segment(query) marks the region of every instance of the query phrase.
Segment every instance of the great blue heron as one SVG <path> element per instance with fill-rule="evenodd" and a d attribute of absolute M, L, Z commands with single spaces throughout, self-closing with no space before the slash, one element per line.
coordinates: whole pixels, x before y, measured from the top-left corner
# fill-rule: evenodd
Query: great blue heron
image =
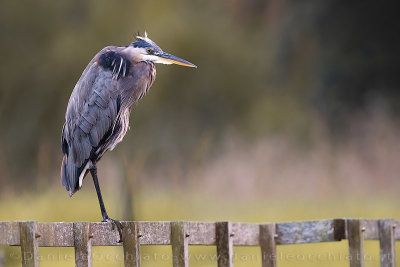
<path fill-rule="evenodd" d="M 95 55 L 83 72 L 70 97 L 66 112 L 65 121 L 62 132 L 62 147 L 63 157 L 61 169 L 61 178 L 62 184 L 68 190 L 70 197 L 81 188 L 83 180 L 87 173 L 91 173 L 98 197 L 103 220 L 111 223 L 116 226 L 122 239 L 122 226 L 118 221 L 110 218 L 107 213 L 104 205 L 98 180 L 96 164 L 107 150 L 111 150 L 122 140 L 129 127 L 129 118 L 132 105 L 143 97 L 148 91 L 155 79 L 156 71 L 154 63 L 175 64 L 191 67 L 197 67 L 193 64 L 165 52 L 145 35 L 144 37 L 138 36 L 135 42 L 123 47 L 111 46 L 105 47 Z"/>

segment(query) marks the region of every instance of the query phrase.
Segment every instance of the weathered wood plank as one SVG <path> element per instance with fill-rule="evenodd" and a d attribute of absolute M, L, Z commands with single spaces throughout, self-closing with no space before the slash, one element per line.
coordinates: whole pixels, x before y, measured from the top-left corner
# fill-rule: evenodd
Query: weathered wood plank
<path fill-rule="evenodd" d="M 379 231 L 378 220 L 363 219 L 362 221 L 363 233 L 364 240 L 379 240 Z"/>
<path fill-rule="evenodd" d="M 188 241 L 189 245 L 216 245 L 216 236 L 215 223 L 205 222 L 187 222 L 186 225 L 187 232 L 189 233 Z"/>
<path fill-rule="evenodd" d="M 90 227 L 92 239 L 91 242 L 92 246 L 118 246 L 123 245 L 117 241 L 121 239 L 120 238 L 117 228 L 112 225 L 114 224 L 107 222 L 93 222 L 95 223 L 90 223 Z"/>
<path fill-rule="evenodd" d="M 379 220 L 378 223 L 379 229 L 380 251 L 380 259 L 381 267 L 395 267 L 396 262 L 396 258 L 394 234 L 394 227 L 395 227 L 392 220 L 388 219 L 386 220 Z"/>
<path fill-rule="evenodd" d="M 39 246 L 44 247 L 70 247 L 74 246 L 73 223 L 56 222 L 58 223 L 37 223 L 37 232 L 41 237 L 39 240 Z"/>
<path fill-rule="evenodd" d="M 231 222 L 217 222 L 216 225 L 216 241 L 217 249 L 218 267 L 233 267 L 233 241 L 232 239 L 233 235 L 232 230 L 232 226 Z"/>
<path fill-rule="evenodd" d="M 176 267 L 188 267 L 189 265 L 188 252 L 188 239 L 189 235 L 186 230 L 186 227 L 184 222 L 171 222 L 171 238 L 170 236 L 171 241 L 173 261 L 173 266 Z"/>
<path fill-rule="evenodd" d="M 19 222 L 20 234 L 21 255 L 22 263 L 22 267 L 39 267 L 39 251 L 38 242 L 37 238 L 39 237 L 36 232 L 36 222 L 32 221 L 25 222 Z"/>
<path fill-rule="evenodd" d="M 277 223 L 277 230 L 276 234 L 281 238 L 278 238 L 277 243 L 281 245 L 288 244 L 309 243 L 326 242 L 339 241 L 345 238 L 345 219 L 336 219 L 334 220 L 308 221 L 302 222 Z M 233 236 L 233 244 L 243 246 L 256 246 L 260 245 L 259 240 L 259 224 L 243 223 L 232 223 L 232 233 L 238 233 Z M 214 223 L 205 223 L 189 222 L 187 226 L 192 234 L 189 238 L 189 245 L 215 245 L 215 234 L 213 237 L 213 230 L 215 233 Z"/>
<path fill-rule="evenodd" d="M 400 221 L 396 220 L 393 220 L 394 230 L 394 238 L 396 241 L 400 241 Z"/>
<path fill-rule="evenodd" d="M 334 220 L 311 221 L 280 223 L 276 223 L 276 233 L 278 237 L 275 242 L 280 245 L 291 244 L 324 242 L 335 241 L 347 238 L 347 230 L 345 227 L 345 219 L 336 219 Z M 48 247 L 60 246 L 61 247 L 70 247 L 74 246 L 73 227 L 73 223 L 58 222 L 56 223 L 37 223 L 37 227 L 36 232 L 42 237 L 38 239 L 39 246 Z M 139 235 L 143 236 L 140 240 L 141 245 L 166 245 L 170 244 L 170 222 L 138 222 L 140 230 Z M 216 245 L 215 227 L 215 223 L 207 222 L 185 222 L 187 232 L 190 233 L 188 240 L 189 245 Z M 112 230 L 112 223 L 95 222 L 90 224 L 92 238 L 91 243 L 94 246 L 119 246 L 119 236 L 116 229 Z M 259 224 L 243 223 L 232 223 L 232 232 L 236 233 L 232 239 L 233 245 L 248 246 L 259 246 Z M 0 222 L 0 245 L 20 245 L 20 235 L 19 222 Z M 363 220 L 364 231 L 363 236 L 365 240 L 379 240 L 379 229 L 377 220 Z M 400 240 L 400 227 L 396 227 L 393 232 L 395 240 Z M 400 225 L 399 220 L 392 223 Z"/>
<path fill-rule="evenodd" d="M 356 219 L 347 219 L 347 232 L 349 248 L 349 255 L 350 267 L 364 267 L 364 234 L 365 228 L 364 228 L 362 220 Z"/>
<path fill-rule="evenodd" d="M 334 229 L 334 240 L 331 241 L 340 241 L 347 238 L 346 223 L 346 219 L 334 219 L 332 224 Z"/>
<path fill-rule="evenodd" d="M 74 237 L 75 257 L 75 267 L 91 267 L 92 265 L 91 239 L 90 230 L 90 223 L 86 222 L 77 222 L 73 224 Z"/>
<path fill-rule="evenodd" d="M 140 267 L 140 246 L 139 233 L 138 224 L 135 222 L 122 222 L 123 228 L 123 232 L 122 239 L 123 237 L 124 262 L 124 266 L 127 267 Z"/>
<path fill-rule="evenodd" d="M 20 245 L 20 229 L 19 222 L 6 222 L 2 221 L 1 223 L 0 221 L 0 245 L 7 245 L 11 246 Z"/>
<path fill-rule="evenodd" d="M 275 224 L 265 224 L 259 226 L 259 241 L 261 249 L 261 255 L 262 267 L 276 267 L 276 252 L 275 231 Z"/>
<path fill-rule="evenodd" d="M 232 223 L 232 233 L 234 234 L 232 238 L 233 245 L 248 246 L 258 246 L 260 245 L 259 240 L 260 229 L 259 228 L 259 224 L 241 223 Z"/>
<path fill-rule="evenodd" d="M 322 220 L 318 221 L 293 222 L 285 223 L 276 223 L 276 231 L 277 237 L 276 242 L 281 245 L 286 244 L 313 243 L 325 242 L 329 242 L 336 241 L 335 230 L 335 220 Z"/>
<path fill-rule="evenodd" d="M 139 222 L 139 226 L 141 239 L 140 238 L 142 246 L 143 245 L 169 245 L 170 243 L 170 222 Z"/>

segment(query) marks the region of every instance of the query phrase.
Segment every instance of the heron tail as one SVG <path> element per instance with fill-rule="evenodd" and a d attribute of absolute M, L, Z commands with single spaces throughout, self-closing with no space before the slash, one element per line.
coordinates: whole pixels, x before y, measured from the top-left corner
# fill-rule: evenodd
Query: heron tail
<path fill-rule="evenodd" d="M 68 156 L 66 153 L 63 157 L 61 168 L 61 182 L 68 192 L 70 197 L 77 191 L 79 190 L 82 184 L 82 181 L 87 172 L 87 161 L 80 167 L 78 169 Z"/>

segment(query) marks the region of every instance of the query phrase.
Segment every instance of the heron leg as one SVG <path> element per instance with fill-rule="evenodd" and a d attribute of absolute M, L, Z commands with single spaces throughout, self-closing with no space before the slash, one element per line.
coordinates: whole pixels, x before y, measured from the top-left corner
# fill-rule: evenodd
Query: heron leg
<path fill-rule="evenodd" d="M 118 242 L 122 242 L 122 229 L 123 227 L 121 223 L 117 220 L 112 219 L 108 216 L 103 200 L 97 174 L 97 168 L 96 163 L 92 162 L 90 165 L 90 172 L 92 176 L 95 187 L 97 194 L 101 211 L 103 220 L 101 221 L 105 222 L 109 222 L 112 223 L 113 231 L 115 228 L 113 227 L 116 227 L 119 233 L 120 239 Z"/>

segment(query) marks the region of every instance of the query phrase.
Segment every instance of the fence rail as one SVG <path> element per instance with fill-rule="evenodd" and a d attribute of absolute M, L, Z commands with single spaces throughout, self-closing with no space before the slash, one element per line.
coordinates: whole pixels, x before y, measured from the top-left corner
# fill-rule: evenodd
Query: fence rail
<path fill-rule="evenodd" d="M 363 245 L 365 240 L 380 240 L 380 257 L 381 267 L 395 267 L 395 241 L 400 239 L 400 227 L 396 228 L 400 222 L 391 219 L 377 220 L 355 219 L 332 219 L 312 221 L 258 224 L 248 223 L 220 222 L 123 222 L 123 242 L 118 244 L 119 237 L 118 232 L 112 228 L 110 223 L 90 222 L 82 222 L 68 223 L 64 222 L 52 223 L 43 223 L 31 221 L 17 222 L 0 222 L 0 245 L 21 246 L 22 267 L 39 267 L 39 247 L 75 247 L 75 263 L 77 267 L 92 266 L 91 246 L 123 246 L 125 266 L 140 266 L 140 245 L 172 245 L 173 267 L 187 267 L 189 263 L 188 256 L 188 245 L 209 245 L 217 247 L 218 267 L 233 267 L 233 246 L 259 246 L 261 250 L 261 261 L 263 267 L 276 267 L 276 246 L 278 245 L 331 242 L 347 239 L 349 246 L 349 260 L 350 267 L 364 267 Z"/>

